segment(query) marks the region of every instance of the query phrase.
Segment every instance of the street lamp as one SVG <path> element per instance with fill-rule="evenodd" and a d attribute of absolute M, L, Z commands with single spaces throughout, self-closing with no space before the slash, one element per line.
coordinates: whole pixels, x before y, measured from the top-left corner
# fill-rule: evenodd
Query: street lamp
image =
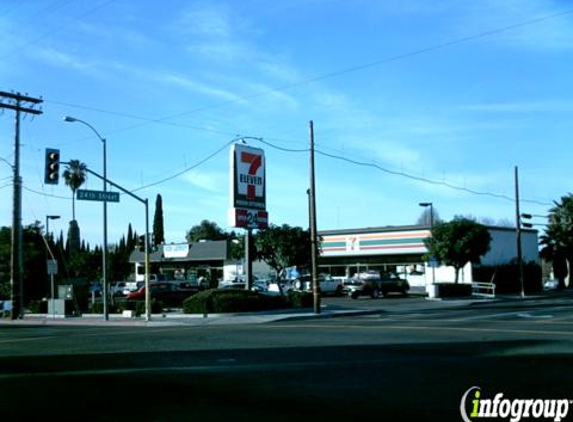
<path fill-rule="evenodd" d="M 432 236 L 433 234 L 434 218 L 433 207 L 433 203 L 431 202 L 422 202 L 418 205 L 425 208 L 429 206 L 430 212 L 430 232 Z M 435 285 L 435 271 L 434 262 L 431 262 L 432 276 L 432 285 Z M 432 257 L 431 261 L 435 261 L 435 257 L 432 256 Z"/>
<path fill-rule="evenodd" d="M 103 206 L 103 237 L 102 260 L 102 285 L 103 307 L 104 321 L 109 320 L 107 297 L 108 296 L 107 279 L 107 194 L 106 196 L 107 188 L 107 162 L 106 143 L 106 139 L 102 137 L 94 127 L 88 123 L 82 120 L 69 116 L 64 116 L 64 122 L 78 122 L 83 124 L 90 128 L 97 136 L 101 140 L 103 147 L 103 189 L 104 193 Z"/>
<path fill-rule="evenodd" d="M 49 220 L 55 220 L 61 218 L 61 216 L 57 215 L 46 215 L 46 236 L 49 236 L 50 231 L 49 230 Z"/>

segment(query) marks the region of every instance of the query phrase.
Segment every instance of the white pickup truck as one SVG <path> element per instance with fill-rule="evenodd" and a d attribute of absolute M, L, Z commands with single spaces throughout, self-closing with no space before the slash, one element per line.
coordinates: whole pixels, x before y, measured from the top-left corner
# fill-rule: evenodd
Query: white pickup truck
<path fill-rule="evenodd" d="M 328 274 L 319 274 L 319 283 L 321 294 L 325 295 L 329 294 L 337 296 L 343 296 L 343 285 L 341 280 L 334 278 Z M 294 281 L 293 284 L 294 288 L 298 290 L 302 290 L 312 292 L 312 281 L 310 275 L 305 275 Z"/>

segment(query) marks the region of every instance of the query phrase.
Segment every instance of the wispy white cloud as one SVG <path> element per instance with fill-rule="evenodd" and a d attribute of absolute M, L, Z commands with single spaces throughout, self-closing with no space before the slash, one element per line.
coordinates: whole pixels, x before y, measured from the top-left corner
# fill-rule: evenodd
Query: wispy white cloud
<path fill-rule="evenodd" d="M 196 170 L 184 174 L 183 180 L 198 188 L 212 192 L 219 193 L 227 192 L 229 187 L 229 175 L 225 173 L 211 172 L 203 172 Z"/>
<path fill-rule="evenodd" d="M 156 81 L 172 85 L 189 90 L 198 94 L 219 98 L 228 101 L 238 101 L 241 97 L 234 93 L 221 88 L 218 88 L 212 85 L 188 78 L 180 75 L 168 73 L 157 73 L 152 76 Z"/>
<path fill-rule="evenodd" d="M 45 64 L 69 70 L 70 69 L 87 73 L 93 74 L 98 71 L 94 70 L 100 67 L 94 60 L 87 60 L 85 56 L 79 57 L 81 56 L 53 48 L 43 48 L 35 47 L 30 49 L 29 50 L 31 55 L 37 60 Z"/>
<path fill-rule="evenodd" d="M 233 26 L 231 22 L 232 16 L 231 12 L 227 6 L 220 4 L 199 3 L 192 6 L 181 14 L 177 23 L 177 29 L 183 33 L 188 33 L 201 36 L 209 37 L 230 38 Z"/>
<path fill-rule="evenodd" d="M 251 28 L 248 20 L 241 18 L 241 15 L 232 11 L 229 6 L 221 4 L 201 3 L 192 6 L 180 15 L 174 26 L 176 32 L 180 34 L 187 46 L 187 50 L 195 58 L 209 61 L 229 63 L 239 61 L 251 61 L 256 52 L 256 48 L 247 41 Z"/>
<path fill-rule="evenodd" d="M 488 37 L 488 42 L 502 44 L 513 47 L 537 50 L 567 50 L 573 48 L 573 15 L 569 14 L 548 19 L 543 18 L 565 12 L 562 2 L 551 0 L 541 2 L 528 0 L 506 0 L 502 2 L 495 0 L 485 0 L 478 2 L 471 2 L 463 3 L 463 7 L 469 12 L 463 14 L 461 30 L 465 33 L 478 33 L 499 28 L 510 27 L 521 22 L 540 20 L 524 26 L 514 28 Z"/>
<path fill-rule="evenodd" d="M 459 107 L 460 110 L 465 111 L 490 112 L 493 113 L 521 113 L 544 112 L 569 112 L 573 111 L 573 102 L 565 100 L 549 100 L 545 101 L 518 102 L 496 103 L 487 103 L 464 105 Z"/>

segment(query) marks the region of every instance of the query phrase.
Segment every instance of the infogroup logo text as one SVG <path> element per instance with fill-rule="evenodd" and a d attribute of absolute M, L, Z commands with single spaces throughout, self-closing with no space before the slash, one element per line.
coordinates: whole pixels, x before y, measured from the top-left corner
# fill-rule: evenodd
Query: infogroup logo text
<path fill-rule="evenodd" d="M 480 387 L 475 386 L 468 389 L 462 397 L 460 404 L 460 412 L 464 422 L 474 422 L 488 418 L 507 419 L 511 422 L 519 422 L 523 419 L 534 419 L 551 420 L 555 422 L 559 422 L 566 418 L 573 401 L 568 399 L 514 399 L 504 398 L 504 393 L 497 393 L 491 398 L 486 398 L 482 397 L 482 391 Z M 470 404 L 467 400 L 471 400 Z"/>

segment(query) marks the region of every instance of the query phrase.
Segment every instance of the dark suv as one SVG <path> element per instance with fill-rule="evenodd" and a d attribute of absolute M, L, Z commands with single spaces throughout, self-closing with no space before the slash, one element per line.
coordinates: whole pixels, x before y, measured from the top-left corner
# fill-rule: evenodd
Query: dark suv
<path fill-rule="evenodd" d="M 381 274 L 375 271 L 368 271 L 368 272 L 358 274 L 344 282 L 344 292 L 354 299 L 356 299 L 361 296 L 369 296 L 373 298 L 378 298 L 381 294 L 385 297 L 390 293 L 400 293 L 406 295 L 410 287 L 408 281 L 400 278 L 396 273 L 385 273 Z"/>

